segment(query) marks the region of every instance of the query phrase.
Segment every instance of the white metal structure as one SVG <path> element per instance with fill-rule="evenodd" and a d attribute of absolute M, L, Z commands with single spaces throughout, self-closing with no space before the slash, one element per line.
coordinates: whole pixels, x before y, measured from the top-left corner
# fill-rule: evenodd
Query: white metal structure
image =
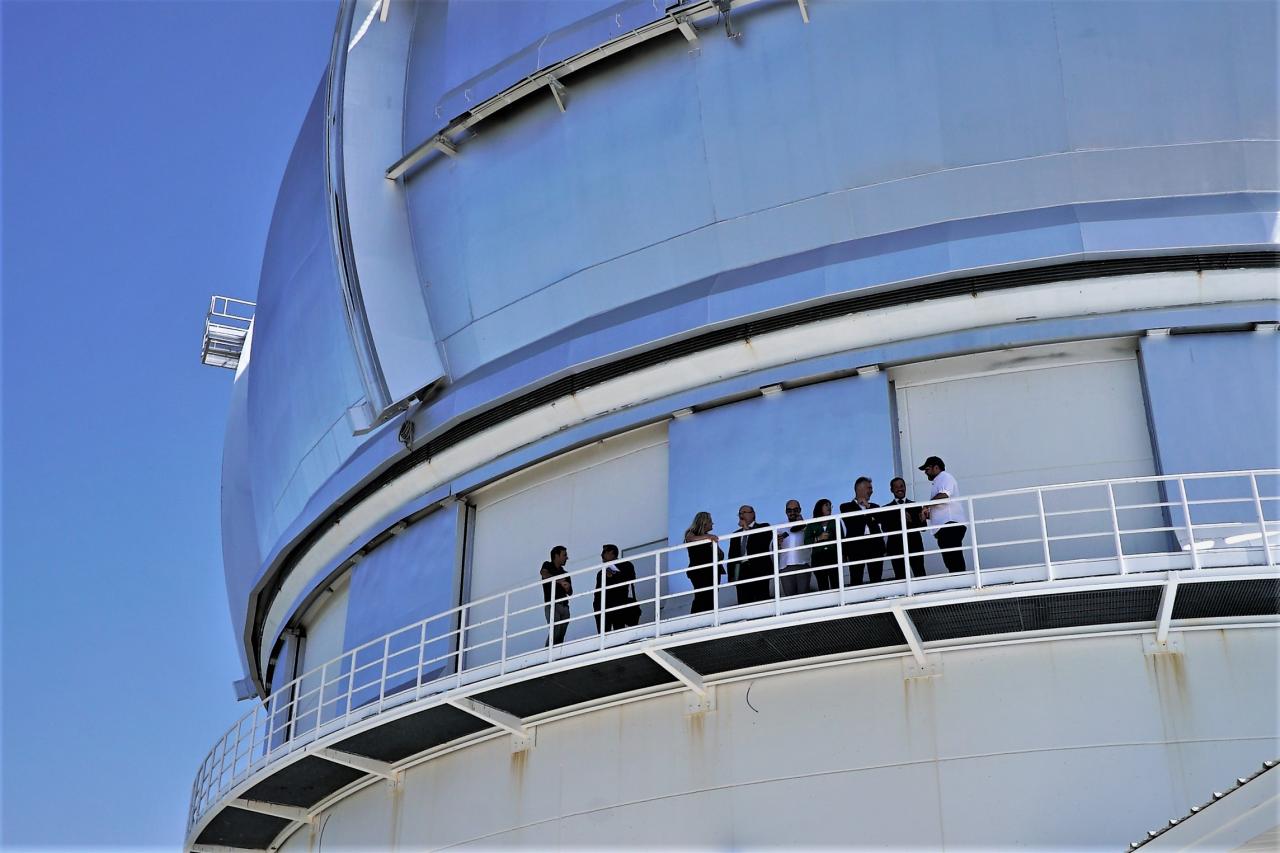
<path fill-rule="evenodd" d="M 576 570 L 569 625 L 591 626 L 590 635 L 551 644 L 553 626 L 544 620 L 541 581 L 465 603 L 353 649 L 286 684 L 229 728 L 202 761 L 194 783 L 188 829 L 194 832 L 215 806 L 236 805 L 249 784 L 286 758 L 304 752 L 343 764 L 328 746 L 355 727 L 378 725 L 373 718 L 390 711 L 447 702 L 523 738 L 531 734 L 522 720 L 471 699 L 472 694 L 548 672 L 636 650 L 636 644 L 700 698 L 706 693 L 701 678 L 663 651 L 695 640 L 748 633 L 779 625 L 820 622 L 851 613 L 891 613 L 902 628 L 914 666 L 927 670 L 929 649 L 911 623 L 912 610 L 925 605 L 1063 591 L 1160 585 L 1162 595 L 1154 641 L 1167 644 L 1179 586 L 1225 579 L 1275 577 L 1277 539 L 1280 535 L 1280 469 L 1115 479 L 1020 489 L 962 498 L 970 523 L 964 545 L 969 571 L 849 585 L 840 569 L 838 590 L 780 597 L 779 554 L 774 537 L 769 599 L 744 605 L 732 601 L 743 580 L 728 580 L 712 587 L 713 606 L 708 612 L 688 614 L 691 590 L 677 585 L 647 601 L 655 617 L 650 622 L 607 633 L 595 632 L 594 579 L 600 565 Z M 682 543 L 631 557 L 639 577 L 671 579 L 685 574 Z M 844 557 L 854 539 L 838 539 L 839 566 L 854 565 Z M 939 550 L 926 531 L 926 556 L 935 560 Z M 1161 524 L 1150 524 L 1152 509 L 1162 514 Z M 1030 555 L 1031 559 L 1008 560 L 1007 553 Z M 869 514 L 865 511 L 831 518 L 841 519 Z M 377 767 L 381 776 L 395 772 L 389 767 Z M 732 535 L 719 540 L 727 550 Z"/>
<path fill-rule="evenodd" d="M 235 370 L 238 366 L 252 322 L 256 303 L 230 297 L 214 295 L 211 300 L 206 317 L 201 356 L 202 364 Z"/>

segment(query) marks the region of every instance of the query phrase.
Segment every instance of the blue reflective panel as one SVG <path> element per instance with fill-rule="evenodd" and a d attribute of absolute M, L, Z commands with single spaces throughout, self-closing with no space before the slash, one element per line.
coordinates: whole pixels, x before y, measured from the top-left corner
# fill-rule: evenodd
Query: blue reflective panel
<path fill-rule="evenodd" d="M 361 400 L 363 393 L 345 321 L 344 308 L 333 257 L 323 163 L 323 86 L 319 87 L 296 144 L 280 190 L 263 261 L 252 344 L 247 422 L 251 438 L 249 455 L 261 553 L 272 551 L 276 538 L 301 511 L 310 495 L 334 472 L 355 446 L 344 418 L 346 409 Z"/>
<path fill-rule="evenodd" d="M 343 647 L 349 650 L 396 630 L 388 640 L 388 683 L 393 686 L 415 682 L 419 651 L 422 656 L 421 680 L 425 683 L 452 669 L 456 618 L 433 619 L 424 626 L 413 625 L 455 607 L 458 597 L 458 568 L 456 562 L 458 511 L 456 506 L 439 509 L 376 548 L 352 570 Z M 380 643 L 357 654 L 357 667 L 366 659 L 381 659 L 384 645 Z"/>

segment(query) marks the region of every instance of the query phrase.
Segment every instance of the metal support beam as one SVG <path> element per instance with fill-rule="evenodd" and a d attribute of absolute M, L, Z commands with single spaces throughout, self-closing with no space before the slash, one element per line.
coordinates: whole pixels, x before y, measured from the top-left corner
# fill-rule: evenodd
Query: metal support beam
<path fill-rule="evenodd" d="M 548 77 L 548 86 L 559 109 L 563 114 L 566 110 L 566 105 L 567 91 L 565 87 L 559 80 L 554 77 Z"/>
<path fill-rule="evenodd" d="M 797 0 L 803 21 L 807 25 L 810 21 L 806 0 Z"/>
<path fill-rule="evenodd" d="M 518 717 L 478 701 L 464 697 L 458 697 L 445 700 L 451 705 L 521 738 L 525 738 L 530 735 Z"/>
<path fill-rule="evenodd" d="M 440 152 L 452 158 L 456 158 L 458 153 L 455 145 L 446 137 L 441 134 L 431 139 L 431 146 Z"/>
<path fill-rule="evenodd" d="M 677 26 L 680 32 L 686 39 L 690 43 L 696 42 L 698 38 L 696 31 L 687 18 L 677 19 Z"/>
<path fill-rule="evenodd" d="M 283 805 L 261 801 L 238 798 L 229 802 L 228 805 L 236 808 L 297 822 L 308 822 L 310 818 L 309 812 L 305 809 L 300 807 Z"/>
<path fill-rule="evenodd" d="M 234 847 L 219 845 L 193 844 L 190 848 L 191 853 L 266 853 L 265 848 L 252 848 Z"/>
<path fill-rule="evenodd" d="M 893 607 L 892 612 L 918 665 L 923 668 L 927 665 L 922 642 L 916 627 L 904 610 L 900 607 Z"/>
<path fill-rule="evenodd" d="M 1172 575 L 1163 587 L 1159 611 L 1156 639 L 1157 643 L 1162 646 L 1167 644 L 1170 624 L 1174 607 L 1178 585 L 1178 578 Z"/>
<path fill-rule="evenodd" d="M 681 682 L 692 691 L 703 697 L 707 696 L 708 688 L 701 675 L 687 665 L 664 650 L 647 646 L 644 651 L 652 660 Z"/>
<path fill-rule="evenodd" d="M 324 748 L 314 754 L 318 757 L 337 764 L 355 769 L 393 781 L 398 781 L 400 774 L 390 764 L 363 756 L 330 748 Z"/>

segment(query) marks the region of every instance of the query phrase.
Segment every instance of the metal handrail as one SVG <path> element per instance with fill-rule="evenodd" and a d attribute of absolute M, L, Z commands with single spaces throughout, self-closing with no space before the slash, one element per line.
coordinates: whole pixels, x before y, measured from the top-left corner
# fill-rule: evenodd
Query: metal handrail
<path fill-rule="evenodd" d="M 910 538 L 928 532 L 928 527 L 907 527 L 907 507 L 882 507 L 803 520 L 804 525 L 837 521 L 836 564 L 794 570 L 782 565 L 782 555 L 819 545 L 779 545 L 777 531 L 797 527 L 793 521 L 725 535 L 711 546 L 711 563 L 670 568 L 669 555 L 688 552 L 692 543 L 671 545 L 626 557 L 638 567 L 652 563 L 653 573 L 638 575 L 634 584 L 654 583 L 653 596 L 637 597 L 636 605 L 652 605 L 652 623 L 612 632 L 598 630 L 598 642 L 574 638 L 555 644 L 555 628 L 597 618 L 604 628 L 608 613 L 633 605 L 594 604 L 595 586 L 552 600 L 571 603 L 569 619 L 540 621 L 544 585 L 564 577 L 592 579 L 607 563 L 574 570 L 549 581 L 539 580 L 458 605 L 353 648 L 281 686 L 228 729 L 202 760 L 193 784 L 188 830 L 226 793 L 258 769 L 322 736 L 415 698 L 462 688 L 465 674 L 476 673 L 468 688 L 510 672 L 604 649 L 615 636 L 616 644 L 780 615 L 783 610 L 838 607 L 850 603 L 850 590 L 865 586 L 857 602 L 958 587 L 949 577 L 976 588 L 1030 580 L 1055 580 L 1069 567 L 1101 568 L 1101 575 L 1170 570 L 1169 558 L 1186 559 L 1193 570 L 1204 570 L 1209 550 L 1261 554 L 1261 565 L 1275 568 L 1272 539 L 1280 536 L 1280 521 L 1267 519 L 1264 503 L 1280 501 L 1280 494 L 1263 494 L 1257 478 L 1280 476 L 1280 468 L 1120 478 L 1014 489 L 950 499 L 964 506 L 969 534 L 959 547 L 911 549 Z M 858 542 L 885 541 L 885 533 L 845 536 L 847 520 L 897 512 L 901 551 L 845 559 Z M 717 555 L 717 547 L 728 553 L 733 540 L 768 533 L 770 550 L 750 556 L 772 561 L 767 575 L 719 579 L 730 560 Z M 967 555 L 972 563 L 963 574 L 913 576 L 912 560 L 951 552 Z M 825 568 L 836 573 L 837 589 L 784 596 L 782 579 L 800 573 L 807 575 Z M 974 505 L 1023 497 L 1034 497 L 1034 513 L 980 516 Z M 1188 497 L 1187 483 L 1217 480 L 1243 486 L 1243 497 Z M 1045 510 L 1045 496 L 1099 491 L 1099 507 Z M 1143 485 L 1172 492 L 1176 499 L 1118 503 L 1116 487 Z M 772 587 L 767 596 L 752 603 L 727 604 L 725 591 L 753 583 Z M 864 585 L 845 581 L 845 571 L 879 563 L 890 579 Z M 710 571 L 711 587 L 663 589 L 664 582 L 697 570 Z M 1055 546 L 1072 546 L 1103 539 L 1111 541 L 1110 554 L 1054 555 Z M 1028 546 L 1041 552 L 1037 561 L 995 564 L 993 555 Z M 1248 518 L 1193 520 L 1194 508 L 1222 511 L 1244 504 Z M 1033 525 L 1038 535 L 992 538 L 992 527 L 1013 524 Z M 700 614 L 677 612 L 697 591 L 710 592 L 710 608 Z M 1155 535 L 1163 540 L 1159 549 L 1125 549 L 1125 538 Z M 1055 522 L 1091 523 L 1099 516 L 1103 526 L 1050 533 Z M 1122 526 L 1119 516 L 1134 511 L 1145 514 L 1140 524 Z M 572 602 L 588 598 L 586 614 L 572 615 Z M 946 500 L 911 503 L 911 510 L 947 504 Z M 903 578 L 892 577 L 895 560 L 902 560 Z M 1153 511 L 1161 513 L 1163 524 L 1148 524 Z M 1196 538 L 1234 530 L 1238 534 Z"/>

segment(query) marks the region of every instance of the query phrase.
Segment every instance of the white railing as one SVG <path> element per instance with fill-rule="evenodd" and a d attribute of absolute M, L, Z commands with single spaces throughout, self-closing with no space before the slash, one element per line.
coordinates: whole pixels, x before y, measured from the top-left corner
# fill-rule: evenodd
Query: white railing
<path fill-rule="evenodd" d="M 567 599 L 569 618 L 548 620 L 540 580 L 436 614 L 353 649 L 287 683 L 230 727 L 203 759 L 194 782 L 188 829 L 215 803 L 255 771 L 321 737 L 411 700 L 498 680 L 515 671 L 642 640 L 790 613 L 938 591 L 1099 576 L 1254 565 L 1274 568 L 1280 548 L 1280 468 L 1251 471 L 1128 478 L 1029 488 L 958 498 L 969 524 L 961 545 L 942 548 L 929 529 L 911 528 L 909 511 L 946 502 L 926 502 L 805 520 L 809 525 L 854 523 L 869 516 L 897 532 L 888 534 L 838 535 L 823 554 L 791 537 L 781 546 L 776 532 L 796 526 L 790 523 L 753 530 L 767 534 L 767 548 L 746 568 L 711 551 L 702 565 L 687 566 L 690 546 L 683 543 L 626 557 L 636 568 L 637 623 L 633 603 L 607 604 L 603 616 L 629 609 L 628 627 L 599 632 L 595 580 L 600 564 L 567 573 L 577 588 Z M 832 561 L 828 568 L 789 569 L 785 555 L 797 550 L 811 562 Z M 965 571 L 947 571 L 942 562 L 946 554 L 964 556 Z M 743 532 L 718 539 L 726 555 Z M 860 581 L 880 564 L 884 579 Z M 565 640 L 553 642 L 562 627 Z M 702 586 L 694 590 L 691 573 Z"/>

